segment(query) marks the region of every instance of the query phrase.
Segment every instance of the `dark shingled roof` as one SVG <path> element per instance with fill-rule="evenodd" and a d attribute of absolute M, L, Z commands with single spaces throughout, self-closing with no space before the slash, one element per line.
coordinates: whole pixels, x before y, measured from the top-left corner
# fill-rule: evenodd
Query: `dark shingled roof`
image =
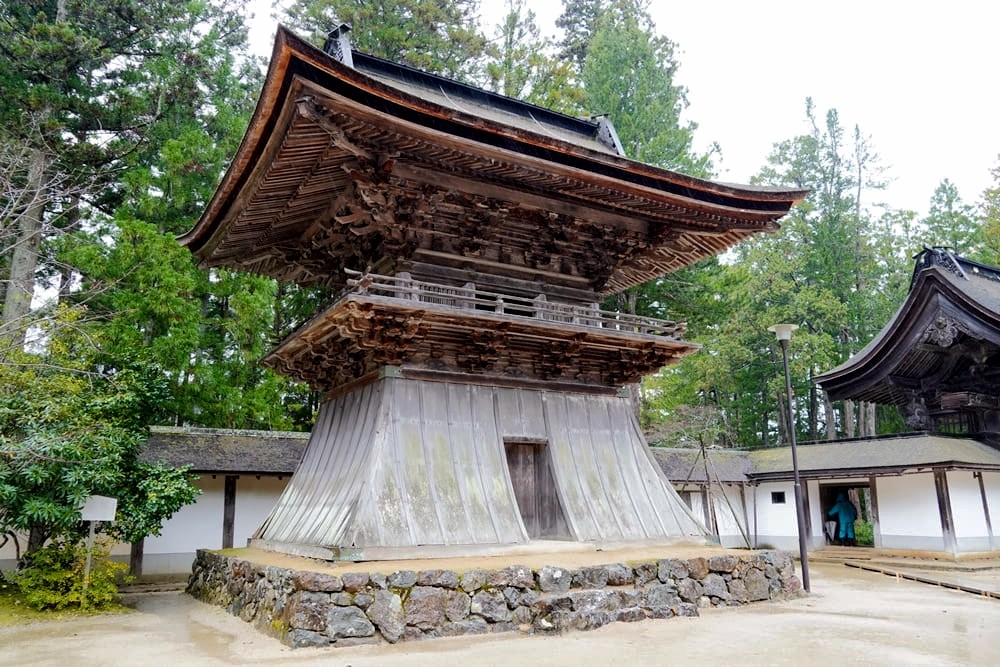
<path fill-rule="evenodd" d="M 701 450 L 692 448 L 652 447 L 651 450 L 660 467 L 671 482 L 678 483 L 688 482 L 702 484 L 706 483 L 705 460 L 700 456 Z M 747 481 L 747 475 L 751 472 L 749 452 L 745 451 L 710 448 L 706 450 L 708 461 L 708 467 L 712 482 L 733 483 L 742 483 Z"/>
<path fill-rule="evenodd" d="M 191 466 L 192 472 L 205 473 L 233 473 L 289 475 L 294 472 L 302 456 L 309 438 L 309 433 L 294 432 L 183 428 L 152 426 L 150 430 L 150 436 L 141 455 L 141 460 L 152 463 L 162 463 L 173 466 Z"/>
<path fill-rule="evenodd" d="M 918 434 L 912 435 L 838 441 L 828 443 L 801 445 L 797 448 L 800 477 L 809 478 L 894 473 L 921 468 L 935 467 L 1000 470 L 1000 450 L 972 439 L 939 435 Z M 753 480 L 789 479 L 793 476 L 790 447 L 754 450 L 749 453 L 752 469 L 750 476 Z"/>

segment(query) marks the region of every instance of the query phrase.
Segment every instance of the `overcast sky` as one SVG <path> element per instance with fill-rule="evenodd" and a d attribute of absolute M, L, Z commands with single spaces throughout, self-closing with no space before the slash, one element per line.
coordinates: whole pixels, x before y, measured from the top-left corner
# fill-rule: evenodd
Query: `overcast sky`
<path fill-rule="evenodd" d="M 974 203 L 991 181 L 989 169 L 996 165 L 1000 148 L 1000 3 L 966 0 L 938 3 L 860 0 L 724 0 L 692 2 L 651 1 L 651 11 L 659 32 L 678 44 L 679 82 L 687 87 L 690 105 L 685 117 L 697 123 L 696 142 L 701 149 L 717 141 L 722 149 L 718 180 L 746 182 L 764 163 L 773 143 L 806 132 L 805 99 L 811 95 L 822 118 L 828 108 L 837 108 L 846 131 L 857 125 L 870 138 L 893 182 L 876 200 L 923 213 L 936 186 L 944 177 L 956 184 L 964 201 Z M 259 0 L 254 36 L 260 52 L 269 54 L 274 27 L 267 0 Z M 554 21 L 562 9 L 558 0 L 528 1 L 535 8 L 542 33 L 555 34 Z M 499 19 L 503 4 L 497 0 L 482 1 L 484 21 Z"/>

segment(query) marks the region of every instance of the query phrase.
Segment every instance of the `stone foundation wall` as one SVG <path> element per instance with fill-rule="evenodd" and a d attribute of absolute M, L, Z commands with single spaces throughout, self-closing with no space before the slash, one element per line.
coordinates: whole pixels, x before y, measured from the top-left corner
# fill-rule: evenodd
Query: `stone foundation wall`
<path fill-rule="evenodd" d="M 736 605 L 798 596 L 801 586 L 788 553 L 776 551 L 591 566 L 574 569 L 546 566 L 537 570 L 517 565 L 498 570 L 435 570 L 330 574 L 266 566 L 200 549 L 197 554 L 187 592 L 202 601 L 219 606 L 293 647 L 339 645 L 515 631 L 541 633 L 593 629 L 611 622 L 698 615 L 698 607 Z"/>

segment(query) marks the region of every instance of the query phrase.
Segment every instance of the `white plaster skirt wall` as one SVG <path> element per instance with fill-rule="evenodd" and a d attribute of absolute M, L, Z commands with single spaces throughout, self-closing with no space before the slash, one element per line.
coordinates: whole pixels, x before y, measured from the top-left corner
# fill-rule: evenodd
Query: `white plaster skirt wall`
<path fill-rule="evenodd" d="M 758 548 L 774 548 L 799 551 L 798 528 L 794 490 L 794 484 L 791 480 L 779 482 L 764 482 L 752 488 L 753 498 L 749 505 L 751 540 L 756 527 L 756 539 Z M 803 483 L 809 494 L 809 532 L 806 542 L 809 550 L 821 547 L 825 542 L 822 532 L 822 520 L 820 516 L 819 488 L 815 481 L 810 480 L 808 484 Z M 774 502 L 773 493 L 784 493 L 784 503 Z"/>
<path fill-rule="evenodd" d="M 969 552 L 986 551 L 991 548 L 979 483 L 972 471 L 948 471 L 947 477 L 958 552 Z"/>
<path fill-rule="evenodd" d="M 929 472 L 905 475 L 878 477 L 876 483 L 880 530 L 883 549 L 916 549 L 941 551 L 945 548 L 933 474 Z"/>
<path fill-rule="evenodd" d="M 197 549 L 218 549 L 222 547 L 223 533 L 224 474 L 201 476 L 195 483 L 203 491 L 194 504 L 185 507 L 164 523 L 160 536 L 147 537 L 144 544 L 143 575 L 177 574 L 190 572 Z M 261 524 L 288 483 L 288 478 L 279 479 L 269 476 L 240 475 L 236 483 L 233 547 L 244 547 Z M 125 555 L 129 549 L 125 544 Z"/>
<path fill-rule="evenodd" d="M 219 549 L 222 545 L 224 474 L 214 476 L 206 474 L 195 480 L 195 484 L 202 492 L 193 504 L 182 508 L 163 524 L 160 536 L 148 536 L 144 542 L 143 575 L 178 574 L 190 573 L 197 548 Z M 241 475 L 237 480 L 233 547 L 245 546 L 272 508 L 288 482 L 288 476 L 282 479 L 272 476 Z M 14 545 L 10 543 L 0 549 L 0 570 L 10 569 L 16 566 Z M 115 544 L 111 553 L 116 560 L 128 561 L 131 549 L 129 544 Z M 20 538 L 22 550 L 26 543 L 26 535 Z"/>
<path fill-rule="evenodd" d="M 721 545 L 725 547 L 740 548 L 748 548 L 747 539 L 751 540 L 752 547 L 752 527 L 747 525 L 746 518 L 751 514 L 752 508 L 744 506 L 744 497 L 741 493 L 741 487 L 737 485 L 721 485 L 715 484 L 711 488 L 717 527 Z M 752 488 L 747 493 L 752 493 Z"/>
<path fill-rule="evenodd" d="M 758 548 L 770 547 L 791 550 L 796 549 L 798 544 L 797 531 L 797 519 L 795 511 L 794 486 L 792 482 L 765 482 L 753 488 L 753 505 L 751 509 L 751 515 L 756 517 L 755 530 Z M 783 502 L 775 502 L 774 494 L 783 494 Z"/>

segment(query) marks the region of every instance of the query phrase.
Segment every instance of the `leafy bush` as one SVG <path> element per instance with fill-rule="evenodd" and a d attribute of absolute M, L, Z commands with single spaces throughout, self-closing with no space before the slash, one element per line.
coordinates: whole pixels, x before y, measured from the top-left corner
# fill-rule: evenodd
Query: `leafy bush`
<path fill-rule="evenodd" d="M 855 532 L 856 544 L 860 546 L 874 546 L 873 526 L 870 522 L 859 519 L 855 521 Z"/>
<path fill-rule="evenodd" d="M 199 492 L 184 469 L 146 464 L 139 459 L 148 425 L 162 417 L 155 407 L 165 401 L 169 391 L 161 369 L 140 361 L 98 373 L 88 369 L 90 364 L 100 365 L 101 357 L 67 333 L 47 335 L 49 357 L 10 351 L 0 365 L 0 449 L 0 533 L 18 533 L 29 536 L 23 552 L 29 553 L 47 542 L 71 542 L 83 538 L 87 526 L 80 519 L 80 508 L 88 497 L 94 494 L 118 498 L 118 519 L 100 524 L 97 529 L 122 542 L 133 543 L 159 531 L 163 521 L 182 507 L 194 501 Z M 64 331 L 73 331 L 74 319 L 68 319 Z"/>
<path fill-rule="evenodd" d="M 100 539 L 91 550 L 91 567 L 88 585 L 84 597 L 84 578 L 87 549 L 83 544 L 67 542 L 53 543 L 32 552 L 25 557 L 25 564 L 21 569 L 3 574 L 5 578 L 18 587 L 26 603 L 38 610 L 51 609 L 62 609 L 72 606 L 83 608 L 100 608 L 109 606 L 118 601 L 118 580 L 126 581 L 127 565 L 110 559 L 110 542 Z"/>

